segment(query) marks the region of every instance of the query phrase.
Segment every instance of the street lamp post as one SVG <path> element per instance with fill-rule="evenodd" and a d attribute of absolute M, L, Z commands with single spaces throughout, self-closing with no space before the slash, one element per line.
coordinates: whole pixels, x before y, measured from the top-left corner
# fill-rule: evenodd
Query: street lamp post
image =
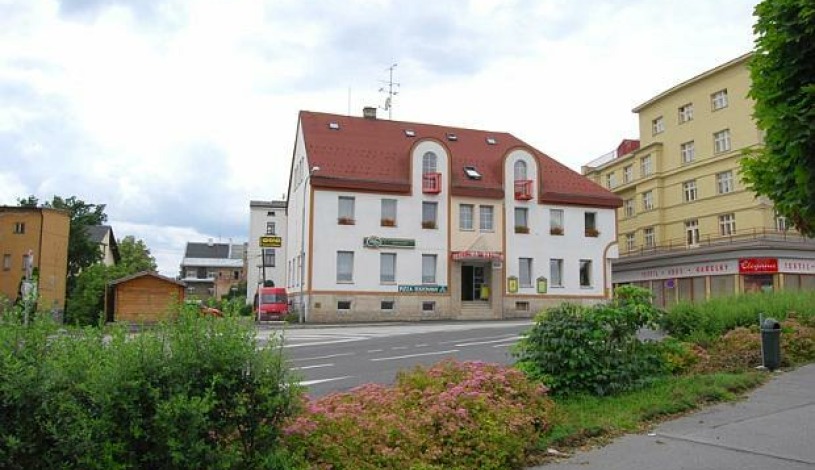
<path fill-rule="evenodd" d="M 304 323 L 307 319 L 307 315 L 308 303 L 306 299 L 305 284 L 305 267 L 306 263 L 305 254 L 305 247 L 306 203 L 307 185 L 310 181 L 310 177 L 316 172 L 320 170 L 320 166 L 315 166 L 308 171 L 304 178 L 302 191 L 303 191 L 302 205 L 301 226 L 300 275 L 301 305 L 299 322 Z"/>

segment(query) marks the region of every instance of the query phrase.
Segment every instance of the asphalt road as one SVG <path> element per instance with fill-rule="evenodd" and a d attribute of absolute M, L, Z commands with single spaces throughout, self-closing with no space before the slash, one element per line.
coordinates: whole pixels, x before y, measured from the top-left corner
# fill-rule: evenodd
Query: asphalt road
<path fill-rule="evenodd" d="M 301 383 L 308 388 L 307 394 L 315 398 L 332 392 L 344 391 L 366 383 L 392 384 L 399 370 L 410 369 L 417 365 L 429 365 L 451 357 L 465 361 L 475 360 L 507 364 L 514 362 L 508 348 L 517 341 L 520 334 L 531 326 L 531 320 L 514 321 L 384 324 L 325 327 L 293 327 L 284 329 L 275 325 L 262 325 L 258 334 L 263 341 L 273 335 L 283 335 L 284 350 L 291 368 L 301 375 Z"/>

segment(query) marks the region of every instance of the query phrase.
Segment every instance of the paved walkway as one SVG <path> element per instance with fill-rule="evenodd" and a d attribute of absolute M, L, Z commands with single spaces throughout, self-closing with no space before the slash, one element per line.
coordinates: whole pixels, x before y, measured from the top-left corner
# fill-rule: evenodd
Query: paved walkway
<path fill-rule="evenodd" d="M 564 461 L 537 467 L 529 470 L 673 470 L 685 469 L 746 470 L 815 470 L 815 363 L 793 371 L 778 374 L 767 384 L 751 393 L 747 400 L 736 403 L 721 404 L 673 421 L 664 423 L 647 435 L 628 435 L 603 448 L 578 453 Z"/>

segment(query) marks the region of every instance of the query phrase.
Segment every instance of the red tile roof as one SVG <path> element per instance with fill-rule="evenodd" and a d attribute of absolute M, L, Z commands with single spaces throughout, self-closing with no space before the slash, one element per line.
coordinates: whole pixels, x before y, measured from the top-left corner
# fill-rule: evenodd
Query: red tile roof
<path fill-rule="evenodd" d="M 508 133 L 477 130 L 435 125 L 347 116 L 305 111 L 300 111 L 300 120 L 310 166 L 319 166 L 320 170 L 312 176 L 312 184 L 319 188 L 350 189 L 360 191 L 409 194 L 411 190 L 410 156 L 413 146 L 422 140 L 433 139 L 445 147 L 451 158 L 451 194 L 458 196 L 470 196 L 502 199 L 505 195 L 502 183 L 504 157 L 513 149 L 522 148 L 535 156 L 539 163 L 539 202 L 607 207 L 620 207 L 623 201 L 617 196 Z M 464 172 L 464 166 L 474 166 L 483 175 L 480 180 L 469 179 Z M 457 135 L 455 142 L 447 139 L 448 132 Z M 406 137 L 405 130 L 415 131 L 415 137 Z M 487 138 L 495 138 L 495 145 L 487 144 Z M 331 130 L 330 123 L 336 123 L 340 128 Z"/>

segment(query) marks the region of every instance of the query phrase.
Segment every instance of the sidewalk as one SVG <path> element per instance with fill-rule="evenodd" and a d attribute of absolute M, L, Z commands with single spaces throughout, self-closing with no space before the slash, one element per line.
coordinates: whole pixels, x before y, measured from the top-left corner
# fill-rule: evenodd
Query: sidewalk
<path fill-rule="evenodd" d="M 793 371 L 778 374 L 767 384 L 751 393 L 747 400 L 736 403 L 720 404 L 679 419 L 664 423 L 647 435 L 628 435 L 603 448 L 578 453 L 564 461 L 536 467 L 528 470 L 672 470 L 686 469 L 745 470 L 790 470 L 815 469 L 815 363 Z"/>

